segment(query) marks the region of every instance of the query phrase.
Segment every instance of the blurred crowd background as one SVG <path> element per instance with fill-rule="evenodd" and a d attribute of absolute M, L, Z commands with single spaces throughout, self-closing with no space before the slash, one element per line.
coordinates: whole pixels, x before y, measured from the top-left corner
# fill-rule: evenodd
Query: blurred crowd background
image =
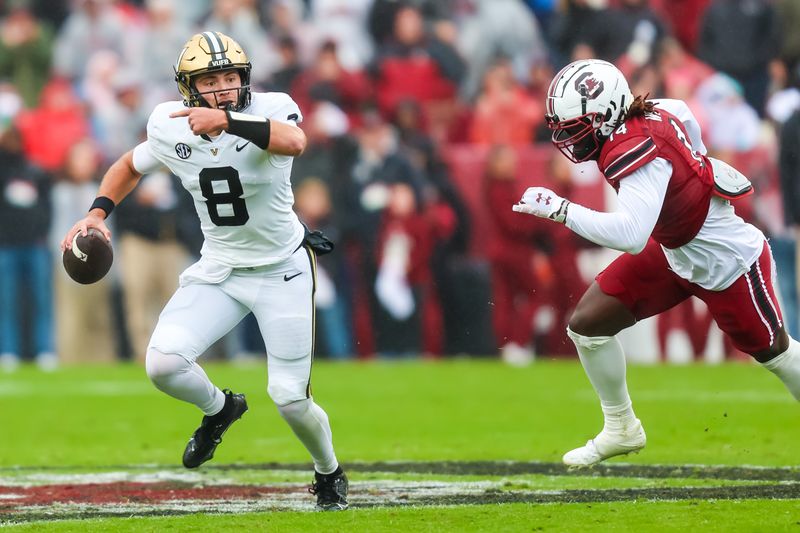
<path fill-rule="evenodd" d="M 217 30 L 237 39 L 251 59 L 254 90 L 289 92 L 302 109 L 309 147 L 293 166 L 297 214 L 311 227 L 323 229 L 337 244 L 337 252 L 322 258 L 317 294 L 317 355 L 335 358 L 475 355 L 500 357 L 522 365 L 538 354 L 571 356 L 574 349 L 563 333 L 569 312 L 595 275 L 613 256 L 559 226 L 510 211 L 526 186 L 537 183 L 597 209 L 613 209 L 614 198 L 593 163 L 574 166 L 552 148 L 543 118 L 544 96 L 554 72 L 573 59 L 596 57 L 614 62 L 629 78 L 634 95 L 686 99 L 700 121 L 709 151 L 739 167 L 755 183 L 756 195 L 736 203 L 738 213 L 768 233 L 779 270 L 779 286 L 788 330 L 798 339 L 797 241 L 800 210 L 800 0 L 47 0 L 2 0 L 0 12 L 0 367 L 12 371 L 22 359 L 51 370 L 61 363 L 141 359 L 159 311 L 175 289 L 179 273 L 197 257 L 202 238 L 190 199 L 170 173 L 149 174 L 111 216 L 115 253 L 114 271 L 96 285 L 80 286 L 66 278 L 57 241 L 92 203 L 100 177 L 111 162 L 142 140 L 149 112 L 160 101 L 179 99 L 172 67 L 185 41 L 196 31 Z M 690 359 L 706 352 L 711 320 L 701 303 L 689 301 L 659 318 L 648 334 L 659 357 L 667 357 L 671 332 L 680 331 Z M 257 326 L 250 318 L 214 347 L 209 357 L 250 358 L 264 353 Z M 738 356 L 723 342 L 722 356 Z"/>

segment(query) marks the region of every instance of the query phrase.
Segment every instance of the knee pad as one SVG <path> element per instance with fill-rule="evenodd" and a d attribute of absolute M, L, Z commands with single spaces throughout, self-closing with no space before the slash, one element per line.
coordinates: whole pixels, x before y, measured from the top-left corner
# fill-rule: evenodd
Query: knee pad
<path fill-rule="evenodd" d="M 591 350 L 598 348 L 614 338 L 611 336 L 606 336 L 588 337 L 576 333 L 568 326 L 566 329 L 567 334 L 578 348 L 583 348 Z"/>
<path fill-rule="evenodd" d="M 173 376 L 187 370 L 191 367 L 191 363 L 183 357 L 179 355 L 170 353 L 164 353 L 150 346 L 147 351 L 145 365 L 146 372 L 151 381 L 159 388 Z"/>
<path fill-rule="evenodd" d="M 189 330 L 178 325 L 159 323 L 156 327 L 152 335 L 148 348 L 148 359 L 150 350 L 153 349 L 163 354 L 178 354 L 192 360 L 196 359 L 202 352 L 205 349 L 199 345 L 200 341 L 195 334 Z"/>
<path fill-rule="evenodd" d="M 311 399 L 300 400 L 291 402 L 284 405 L 277 405 L 279 412 L 284 419 L 289 420 L 300 418 L 307 412 L 311 404 Z"/>
<path fill-rule="evenodd" d="M 267 389 L 268 394 L 275 404 L 280 408 L 295 402 L 308 399 L 307 391 L 308 381 L 301 382 L 296 380 L 274 379 L 270 377 Z"/>

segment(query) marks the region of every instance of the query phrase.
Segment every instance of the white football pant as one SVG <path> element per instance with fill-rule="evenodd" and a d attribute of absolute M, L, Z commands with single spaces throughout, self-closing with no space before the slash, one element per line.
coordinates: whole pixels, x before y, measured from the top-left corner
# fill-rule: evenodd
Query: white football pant
<path fill-rule="evenodd" d="M 315 256 L 302 246 L 288 259 L 274 265 L 244 269 L 234 269 L 218 284 L 199 281 L 197 268 L 191 266 L 192 276 L 183 275 L 181 285 L 162 311 L 148 348 L 146 367 L 148 375 L 158 388 L 169 395 L 196 405 L 208 415 L 218 413 L 224 405 L 224 396 L 195 362 L 211 345 L 227 333 L 252 311 L 259 325 L 268 354 L 268 393 L 284 417 L 311 454 L 319 473 L 331 473 L 338 466 L 333 450 L 327 415 L 311 400 L 310 381 L 314 327 L 314 286 Z M 215 268 L 213 275 L 218 276 L 221 269 Z"/>

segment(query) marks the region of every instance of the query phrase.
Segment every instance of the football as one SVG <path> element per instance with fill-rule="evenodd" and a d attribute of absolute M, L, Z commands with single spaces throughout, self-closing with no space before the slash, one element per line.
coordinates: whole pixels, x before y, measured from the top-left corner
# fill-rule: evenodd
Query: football
<path fill-rule="evenodd" d="M 75 281 L 82 284 L 89 284 L 97 282 L 105 276 L 109 270 L 113 261 L 113 250 L 111 244 L 100 231 L 94 228 L 90 228 L 86 236 L 81 235 L 81 231 L 77 233 L 72 242 L 72 248 L 64 250 L 63 257 L 63 266 L 68 275 Z"/>

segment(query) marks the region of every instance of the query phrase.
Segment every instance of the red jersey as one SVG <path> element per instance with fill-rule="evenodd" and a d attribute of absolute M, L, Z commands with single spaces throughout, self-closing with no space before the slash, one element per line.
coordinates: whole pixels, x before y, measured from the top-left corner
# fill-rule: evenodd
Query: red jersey
<path fill-rule="evenodd" d="M 672 164 L 672 172 L 659 217 L 651 236 L 655 240 L 667 248 L 677 248 L 686 244 L 694 238 L 705 221 L 714 189 L 714 177 L 711 165 L 706 157 L 692 150 L 684 126 L 678 118 L 665 110 L 656 108 L 653 113 L 629 119 L 616 129 L 602 147 L 597 163 L 609 184 L 618 192 L 620 180 L 656 158 L 663 158 Z"/>

